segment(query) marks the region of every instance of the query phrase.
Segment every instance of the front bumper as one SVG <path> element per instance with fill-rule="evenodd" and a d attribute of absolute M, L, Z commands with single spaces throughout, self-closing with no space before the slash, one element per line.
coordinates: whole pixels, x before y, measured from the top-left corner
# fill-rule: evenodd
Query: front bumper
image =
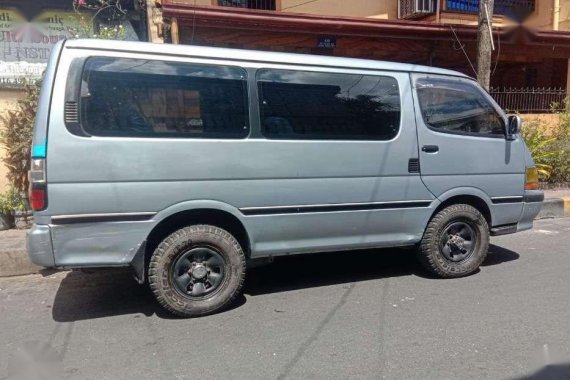
<path fill-rule="evenodd" d="M 539 190 L 528 190 L 524 192 L 523 203 L 523 209 L 518 223 L 517 224 L 517 232 L 526 230 L 531 229 L 533 225 L 533 221 L 540 211 L 544 200 L 544 195 L 543 191 Z"/>
<path fill-rule="evenodd" d="M 55 261 L 52 243 L 50 227 L 46 225 L 38 225 L 34 224 L 27 234 L 26 245 L 29 258 L 34 264 L 45 267 L 55 267 Z"/>
<path fill-rule="evenodd" d="M 541 209 L 544 198 L 544 193 L 540 190 L 528 190 L 524 192 L 522 210 L 517 222 L 515 223 L 496 226 L 490 229 L 491 236 L 497 236 L 510 234 L 531 229 L 533 226 L 533 221 L 540 211 Z"/>

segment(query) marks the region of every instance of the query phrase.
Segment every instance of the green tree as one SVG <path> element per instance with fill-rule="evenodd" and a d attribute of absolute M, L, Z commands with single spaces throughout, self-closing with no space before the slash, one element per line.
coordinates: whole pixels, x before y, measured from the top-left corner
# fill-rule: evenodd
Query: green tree
<path fill-rule="evenodd" d="M 24 92 L 24 96 L 18 100 L 16 109 L 8 111 L 3 115 L 0 116 L 0 145 L 5 149 L 5 154 L 2 160 L 8 171 L 7 177 L 10 184 L 13 189 L 20 193 L 26 193 L 29 184 L 27 174 L 30 168 L 31 145 L 33 129 L 39 93 L 39 83 L 30 83 L 25 86 Z"/>
<path fill-rule="evenodd" d="M 121 39 L 125 37 L 126 33 L 126 29 L 123 25 L 127 17 L 127 12 L 122 5 L 121 0 L 73 0 L 73 6 L 74 10 L 79 16 L 79 26 L 78 30 L 74 31 L 76 38 L 116 39 Z"/>

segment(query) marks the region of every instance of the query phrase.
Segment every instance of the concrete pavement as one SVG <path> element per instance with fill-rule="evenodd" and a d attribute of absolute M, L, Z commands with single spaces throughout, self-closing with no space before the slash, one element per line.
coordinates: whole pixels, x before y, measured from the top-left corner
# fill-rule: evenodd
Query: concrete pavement
<path fill-rule="evenodd" d="M 81 273 L 75 272 L 0 278 L 0 379 L 11 379 L 25 368 L 41 368 L 44 374 L 50 372 L 59 379 L 325 379 L 566 379 L 570 378 L 570 218 L 537 221 L 533 231 L 493 238 L 490 254 L 479 273 L 466 278 L 451 280 L 432 279 L 419 268 L 411 252 L 403 250 L 383 250 L 289 257 L 249 272 L 244 295 L 232 309 L 217 315 L 191 320 L 174 319 L 162 312 L 145 287 L 140 287 L 124 272 Z"/>

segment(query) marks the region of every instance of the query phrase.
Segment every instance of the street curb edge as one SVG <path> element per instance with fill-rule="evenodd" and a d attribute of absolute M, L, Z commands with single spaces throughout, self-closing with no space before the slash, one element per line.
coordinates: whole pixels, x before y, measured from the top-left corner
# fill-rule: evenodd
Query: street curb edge
<path fill-rule="evenodd" d="M 536 219 L 555 218 L 566 217 L 570 217 L 570 197 L 564 197 L 562 198 L 548 198 L 544 200 L 542 207 Z"/>

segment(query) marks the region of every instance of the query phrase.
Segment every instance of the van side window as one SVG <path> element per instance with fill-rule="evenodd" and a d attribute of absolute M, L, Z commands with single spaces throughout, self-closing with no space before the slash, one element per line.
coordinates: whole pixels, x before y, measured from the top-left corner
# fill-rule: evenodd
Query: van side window
<path fill-rule="evenodd" d="M 400 123 L 400 98 L 397 80 L 393 77 L 353 74 L 346 74 L 264 69 L 258 72 L 257 81 L 260 94 L 261 126 L 264 136 L 274 139 L 304 139 L 311 140 L 322 139 L 353 140 L 391 140 L 398 134 Z"/>
<path fill-rule="evenodd" d="M 458 80 L 430 79 L 417 79 L 416 87 L 423 119 L 427 126 L 439 132 L 458 134 L 463 134 L 486 137 L 504 136 L 504 122 L 491 103 L 477 86 Z"/>
<path fill-rule="evenodd" d="M 95 57 L 87 60 L 84 67 L 80 91 L 80 118 L 81 126 L 87 134 L 95 136 L 159 137 L 205 138 L 243 138 L 248 135 L 249 129 L 246 72 L 240 68 L 149 60 Z"/>

